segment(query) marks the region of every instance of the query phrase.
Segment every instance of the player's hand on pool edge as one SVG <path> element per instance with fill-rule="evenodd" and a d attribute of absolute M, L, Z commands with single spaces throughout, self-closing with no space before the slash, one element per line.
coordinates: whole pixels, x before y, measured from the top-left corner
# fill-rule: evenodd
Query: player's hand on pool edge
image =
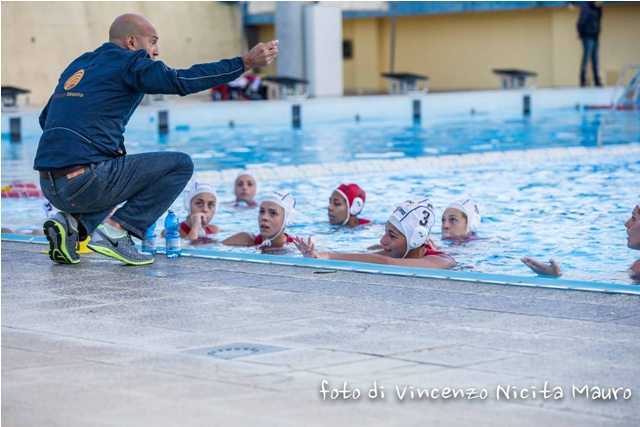
<path fill-rule="evenodd" d="M 560 268 L 558 264 L 551 258 L 548 263 L 541 262 L 529 257 L 524 257 L 520 260 L 537 274 L 542 275 L 555 277 L 559 277 L 562 273 Z"/>
<path fill-rule="evenodd" d="M 259 43 L 248 52 L 242 56 L 242 58 L 244 65 L 246 71 L 255 67 L 263 67 L 272 63 L 278 55 L 279 51 L 278 47 L 279 43 L 277 39 L 272 41 Z"/>

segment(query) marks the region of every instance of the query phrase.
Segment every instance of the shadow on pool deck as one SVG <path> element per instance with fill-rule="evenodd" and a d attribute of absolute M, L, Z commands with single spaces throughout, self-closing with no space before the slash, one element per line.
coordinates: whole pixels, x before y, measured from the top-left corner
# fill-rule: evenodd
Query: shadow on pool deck
<path fill-rule="evenodd" d="M 640 305 L 638 296 L 510 287 L 343 272 L 327 272 L 313 269 L 186 258 L 170 261 L 159 255 L 153 267 L 129 269 L 98 255 L 84 256 L 80 266 L 54 266 L 42 252 L 43 246 L 2 242 L 2 424 L 14 426 L 53 425 L 250 425 L 423 425 L 436 422 L 445 425 L 639 425 L 640 401 L 636 395 L 629 400 L 592 401 L 572 395 L 572 386 L 629 387 L 635 395 L 640 392 Z M 457 387 L 487 389 L 488 399 L 417 400 L 400 402 L 394 387 L 405 385 L 423 388 Z M 336 388 L 346 381 L 363 392 L 358 401 L 322 401 L 319 390 L 323 378 Z M 496 400 L 496 385 L 539 390 L 536 399 Z M 543 399 L 540 391 L 545 381 L 563 388 L 564 400 Z M 384 386 L 385 399 L 371 400 L 365 396 L 374 381 Z M 281 347 L 280 351 L 243 355 L 243 349 L 254 349 L 258 345 Z M 230 350 L 220 352 L 231 360 L 206 355 L 212 347 L 232 345 Z"/>

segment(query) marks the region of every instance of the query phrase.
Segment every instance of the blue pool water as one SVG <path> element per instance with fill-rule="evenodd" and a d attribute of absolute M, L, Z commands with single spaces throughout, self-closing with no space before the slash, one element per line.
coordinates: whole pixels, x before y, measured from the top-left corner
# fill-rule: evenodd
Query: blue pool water
<path fill-rule="evenodd" d="M 163 138 L 151 132 L 133 130 L 127 135 L 129 150 L 140 152 L 160 149 L 186 151 L 192 155 L 197 170 L 217 170 L 227 168 L 241 168 L 247 165 L 294 165 L 365 159 L 377 159 L 529 148 L 571 145 L 595 146 L 599 144 L 615 144 L 640 140 L 637 114 L 623 112 L 611 113 L 594 112 L 581 114 L 573 110 L 549 111 L 528 118 L 518 116 L 477 114 L 428 122 L 421 126 L 414 126 L 382 117 L 363 117 L 360 122 L 346 121 L 324 122 L 307 126 L 297 132 L 283 126 L 240 126 L 233 129 L 221 127 L 196 128 L 192 130 L 174 132 Z"/>
<path fill-rule="evenodd" d="M 573 109 L 539 111 L 528 119 L 519 115 L 478 113 L 425 119 L 421 126 L 413 126 L 408 121 L 384 118 L 385 112 L 381 111 L 379 116 L 363 116 L 360 122 L 350 120 L 315 122 L 298 131 L 282 125 L 237 125 L 233 128 L 207 125 L 205 114 L 197 110 L 187 119 L 175 123 L 174 130 L 165 136 L 146 128 L 130 128 L 126 134 L 128 153 L 178 150 L 191 154 L 197 171 L 216 170 L 254 166 L 294 165 L 368 159 L 410 158 L 422 156 L 564 146 L 594 146 L 636 142 L 640 141 L 640 126 L 637 113 L 627 112 L 577 111 Z M 32 175 L 31 166 L 39 134 L 28 135 L 22 144 L 10 144 L 7 135 L 3 134 L 2 152 L 3 182 L 21 174 Z"/>
<path fill-rule="evenodd" d="M 301 177 L 261 182 L 259 190 L 285 190 L 295 193 L 299 207 L 292 233 L 300 235 L 314 235 L 322 250 L 361 250 L 378 241 L 390 210 L 394 204 L 408 198 L 430 196 L 441 214 L 447 203 L 468 194 L 480 202 L 484 216 L 479 240 L 463 245 L 451 245 L 440 241 L 439 222 L 433 231 L 434 240 L 459 261 L 458 269 L 495 273 L 530 275 L 528 269 L 518 261 L 524 255 L 556 259 L 563 267 L 566 278 L 629 283 L 626 271 L 635 256 L 626 246 L 626 236 L 623 224 L 640 195 L 637 178 L 640 172 L 640 155 L 634 144 L 640 142 L 640 114 L 627 112 L 587 112 L 565 109 L 542 111 L 529 118 L 503 114 L 475 114 L 425 121 L 422 126 L 414 126 L 381 117 L 362 117 L 360 122 L 345 120 L 311 124 L 298 131 L 275 125 L 223 127 L 203 124 L 195 116 L 190 124 L 175 124 L 181 129 L 161 138 L 153 131 L 134 129 L 127 132 L 127 146 L 130 153 L 164 150 L 187 151 L 193 158 L 198 172 L 247 167 L 289 165 L 299 166 L 370 159 L 383 160 L 493 151 L 540 149 L 552 147 L 599 147 L 629 145 L 629 154 L 546 161 L 530 160 L 523 154 L 520 162 L 481 164 L 460 169 L 444 166 L 435 170 L 420 170 L 385 172 L 384 168 L 366 176 L 356 173 L 310 179 Z M 326 221 L 326 203 L 332 188 L 343 181 L 358 181 L 369 193 L 364 215 L 374 221 L 373 225 L 356 231 L 331 228 Z M 2 138 L 2 185 L 15 178 L 34 180 L 31 167 L 38 135 L 31 135 L 20 144 L 13 144 Z M 2 227 L 30 229 L 39 226 L 41 219 L 40 201 L 2 199 Z M 237 231 L 256 231 L 256 212 L 251 210 L 237 211 L 222 203 L 214 220 L 223 230 L 222 237 Z M 221 202 L 232 198 L 230 185 L 217 185 Z M 179 199 L 174 206 L 184 216 Z M 254 249 L 232 249 L 240 252 Z"/>

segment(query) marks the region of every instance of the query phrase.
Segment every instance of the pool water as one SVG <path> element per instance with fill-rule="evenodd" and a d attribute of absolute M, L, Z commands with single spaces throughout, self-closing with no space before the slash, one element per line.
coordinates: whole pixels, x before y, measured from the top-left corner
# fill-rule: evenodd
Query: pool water
<path fill-rule="evenodd" d="M 182 151 L 191 154 L 197 171 L 218 170 L 251 166 L 299 165 L 369 159 L 410 158 L 423 156 L 565 146 L 599 146 L 640 141 L 640 126 L 639 113 L 619 111 L 578 111 L 574 109 L 551 109 L 537 112 L 530 117 L 502 113 L 487 114 L 481 113 L 425 118 L 422 125 L 412 125 L 401 120 L 385 118 L 385 112 L 381 111 L 379 116 L 363 116 L 358 123 L 354 119 L 310 123 L 298 131 L 282 125 L 238 125 L 234 127 L 207 125 L 205 114 L 195 109 L 188 124 L 175 123 L 175 130 L 166 135 L 159 135 L 150 127 L 130 127 L 125 134 L 127 149 L 130 154 L 153 151 Z M 34 179 L 35 175 L 31 169 L 40 134 L 27 135 L 22 143 L 13 145 L 3 133 L 2 148 L 2 183 L 15 179 Z"/>
<path fill-rule="evenodd" d="M 640 152 L 635 143 L 640 142 L 640 114 L 629 112 L 587 112 L 566 109 L 541 111 L 529 118 L 503 114 L 470 114 L 464 117 L 447 117 L 412 126 L 381 118 L 362 118 L 359 123 L 349 120 L 311 124 L 298 131 L 281 126 L 238 126 L 230 128 L 199 125 L 161 137 L 152 131 L 132 130 L 127 133 L 128 153 L 171 150 L 185 151 L 193 157 L 198 172 L 258 166 L 305 165 L 373 159 L 379 160 L 494 151 L 541 149 L 552 147 L 630 145 L 629 153 L 596 158 L 527 161 L 526 151 L 519 162 L 482 164 L 461 169 L 453 167 L 401 172 L 380 171 L 365 176 L 359 173 L 259 182 L 259 191 L 275 190 L 292 192 L 296 196 L 298 209 L 290 233 L 303 236 L 314 235 L 320 250 L 360 251 L 378 241 L 384 230 L 384 223 L 395 204 L 409 198 L 431 197 L 440 215 L 448 203 L 469 195 L 480 202 L 483 218 L 478 240 L 459 245 L 441 242 L 439 220 L 431 233 L 435 242 L 458 260 L 457 269 L 494 273 L 533 275 L 518 259 L 526 255 L 545 259 L 553 258 L 561 264 L 565 278 L 629 283 L 627 269 L 636 256 L 627 248 L 624 224 L 634 204 L 639 202 Z M 372 225 L 353 230 L 331 227 L 326 220 L 326 205 L 332 189 L 343 181 L 359 182 L 367 192 L 367 204 L 362 216 L 374 220 Z M 3 137 L 2 148 L 3 186 L 11 179 L 34 180 L 31 166 L 38 139 L 34 134 L 19 144 L 12 144 Z M 238 210 L 225 203 L 232 199 L 232 190 L 227 183 L 217 186 L 220 203 L 214 222 L 222 228 L 221 238 L 239 231 L 257 232 L 257 210 Z M 2 226 L 23 231 L 40 226 L 42 216 L 42 200 L 14 200 L 2 199 Z M 183 218 L 186 214 L 179 198 L 173 206 Z M 229 250 L 243 252 L 255 249 L 234 248 Z"/>
<path fill-rule="evenodd" d="M 195 128 L 189 131 L 173 132 L 165 137 L 159 137 L 153 132 L 133 130 L 127 135 L 129 152 L 142 152 L 160 149 L 185 151 L 191 154 L 197 170 L 217 170 L 227 168 L 241 168 L 248 165 L 261 166 L 295 165 L 364 159 L 411 158 L 420 156 L 572 145 L 594 146 L 639 141 L 640 127 L 637 114 L 622 112 L 613 113 L 589 112 L 582 114 L 574 110 L 545 111 L 530 118 L 519 116 L 475 114 L 462 117 L 434 119 L 421 126 L 414 126 L 382 117 L 364 118 L 359 122 L 345 120 L 312 124 L 298 131 L 282 126 L 239 126 L 232 129 L 221 127 Z"/>

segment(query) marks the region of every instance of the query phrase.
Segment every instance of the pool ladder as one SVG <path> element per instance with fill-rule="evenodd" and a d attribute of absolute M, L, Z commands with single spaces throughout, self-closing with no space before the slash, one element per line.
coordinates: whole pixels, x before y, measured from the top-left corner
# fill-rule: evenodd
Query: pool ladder
<path fill-rule="evenodd" d="M 625 109 L 640 110 L 640 64 L 631 64 L 623 67 L 622 71 L 618 80 L 611 105 L 611 110 Z M 627 84 L 625 81 L 630 74 L 631 77 Z"/>

